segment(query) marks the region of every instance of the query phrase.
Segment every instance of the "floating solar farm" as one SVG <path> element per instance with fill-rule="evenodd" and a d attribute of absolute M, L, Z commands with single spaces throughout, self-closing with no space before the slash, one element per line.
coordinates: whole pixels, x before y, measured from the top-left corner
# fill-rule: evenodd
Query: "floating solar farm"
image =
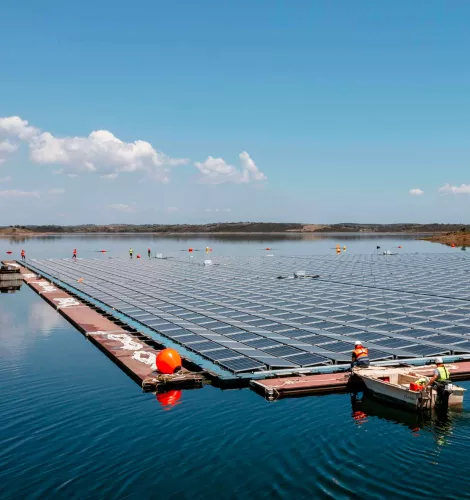
<path fill-rule="evenodd" d="M 199 357 L 231 376 L 258 375 L 349 363 L 355 340 L 360 340 L 369 348 L 371 362 L 402 360 L 447 355 L 470 354 L 470 257 L 460 254 L 361 255 L 274 257 L 224 257 L 212 259 L 212 265 L 205 265 L 198 258 L 138 259 L 109 258 L 95 259 L 34 260 L 28 263 L 37 271 L 55 278 L 144 326 L 161 339 L 167 339 Z"/>

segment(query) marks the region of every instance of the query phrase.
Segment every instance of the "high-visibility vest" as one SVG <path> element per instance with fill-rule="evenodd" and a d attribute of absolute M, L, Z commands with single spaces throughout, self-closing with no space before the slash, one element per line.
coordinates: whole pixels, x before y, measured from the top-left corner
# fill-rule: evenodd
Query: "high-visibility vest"
<path fill-rule="evenodd" d="M 357 346 L 353 352 L 353 358 L 355 358 L 357 360 L 366 357 L 368 357 L 368 348 L 360 346 L 358 348 Z"/>
<path fill-rule="evenodd" d="M 437 367 L 438 373 L 439 371 L 439 377 L 438 375 L 437 381 L 449 380 L 450 379 L 450 375 L 448 369 L 444 366 L 439 366 L 441 367 Z"/>
<path fill-rule="evenodd" d="M 25 256 L 25 252 L 23 249 L 21 252 L 21 256 L 25 257 L 23 256 Z"/>

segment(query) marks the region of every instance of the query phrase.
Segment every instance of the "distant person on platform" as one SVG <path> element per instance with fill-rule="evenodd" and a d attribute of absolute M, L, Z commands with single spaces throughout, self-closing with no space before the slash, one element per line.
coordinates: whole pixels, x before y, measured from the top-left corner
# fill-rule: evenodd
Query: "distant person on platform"
<path fill-rule="evenodd" d="M 77 249 L 75 249 L 73 250 L 73 254 L 72 258 L 75 259 L 77 258 Z"/>
<path fill-rule="evenodd" d="M 21 249 L 21 260 L 24 261 L 26 260 L 25 252 L 24 248 L 22 251 Z"/>
<path fill-rule="evenodd" d="M 355 348 L 352 353 L 352 357 L 351 368 L 355 367 L 362 368 L 367 368 L 370 364 L 368 348 L 364 347 L 361 341 L 355 341 Z"/>
<path fill-rule="evenodd" d="M 152 249 L 148 248 L 148 258 L 151 258 L 151 250 Z"/>
<path fill-rule="evenodd" d="M 133 250 L 131 247 L 129 250 L 129 255 L 132 260 L 133 257 Z"/>

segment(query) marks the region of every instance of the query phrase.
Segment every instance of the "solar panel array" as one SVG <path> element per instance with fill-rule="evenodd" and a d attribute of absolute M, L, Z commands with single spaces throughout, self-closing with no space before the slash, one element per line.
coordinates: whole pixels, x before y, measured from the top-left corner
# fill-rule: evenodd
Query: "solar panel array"
<path fill-rule="evenodd" d="M 405 254 L 400 256 L 354 255 L 300 257 L 224 257 L 213 260 L 215 265 L 205 266 L 195 259 L 77 259 L 31 261 L 37 269 L 54 276 L 177 343 L 233 373 L 312 367 L 320 365 L 348 363 L 356 340 L 360 339 L 369 349 L 371 361 L 412 358 L 451 354 L 470 353 L 470 259 L 464 254 Z M 319 277 L 293 278 L 294 272 L 305 269 L 307 275 Z"/>

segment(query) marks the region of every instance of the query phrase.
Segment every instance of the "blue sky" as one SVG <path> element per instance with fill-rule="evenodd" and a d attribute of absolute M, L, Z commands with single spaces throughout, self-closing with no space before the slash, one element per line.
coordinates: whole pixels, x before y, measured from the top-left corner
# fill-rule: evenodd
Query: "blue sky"
<path fill-rule="evenodd" d="M 423 0 L 386 2 L 366 1 L 246 1 L 114 2 L 10 1 L 3 2 L 0 20 L 0 162 L 0 224 L 83 223 L 183 223 L 244 220 L 324 223 L 343 222 L 470 222 L 470 66 L 467 61 L 470 47 L 470 3 L 460 0 L 449 2 Z"/>

